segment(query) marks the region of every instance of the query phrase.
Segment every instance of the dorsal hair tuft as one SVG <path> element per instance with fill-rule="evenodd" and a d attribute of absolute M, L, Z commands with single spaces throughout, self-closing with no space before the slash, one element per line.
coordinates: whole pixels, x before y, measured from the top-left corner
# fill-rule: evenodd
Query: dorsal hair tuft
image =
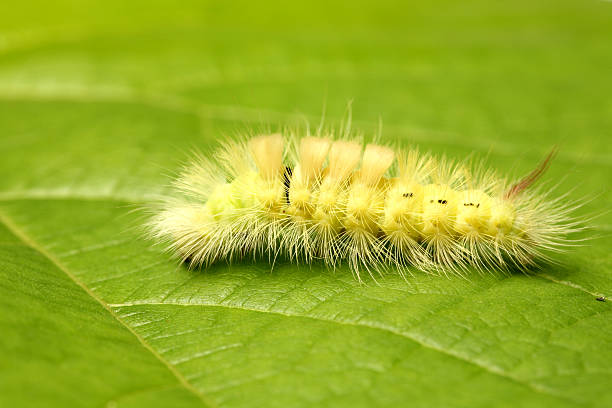
<path fill-rule="evenodd" d="M 248 146 L 257 167 L 261 175 L 264 180 L 272 180 L 284 171 L 283 162 L 284 140 L 280 133 L 274 134 L 257 136 L 249 140 Z"/>
<path fill-rule="evenodd" d="M 299 163 L 301 180 L 306 184 L 318 178 L 322 171 L 322 167 L 330 149 L 331 142 L 329 139 L 309 136 L 310 137 L 305 137 L 300 140 L 299 157 Z"/>
<path fill-rule="evenodd" d="M 394 151 L 390 148 L 373 144 L 368 144 L 365 149 L 362 162 L 361 169 L 359 173 L 359 178 L 364 184 L 372 186 L 377 184 L 391 165 L 395 157 Z"/>
<path fill-rule="evenodd" d="M 339 140 L 341 141 L 335 141 L 331 146 L 329 157 L 328 176 L 333 179 L 340 181 L 347 179 L 352 173 L 355 168 L 358 164 L 361 157 L 361 145 L 356 142 Z"/>

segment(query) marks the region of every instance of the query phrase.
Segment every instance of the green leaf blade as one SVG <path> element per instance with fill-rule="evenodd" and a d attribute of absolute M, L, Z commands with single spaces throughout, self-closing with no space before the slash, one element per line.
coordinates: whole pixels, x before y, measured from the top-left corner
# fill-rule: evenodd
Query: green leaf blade
<path fill-rule="evenodd" d="M 612 83 L 609 79 L 612 6 L 605 1 L 429 2 L 353 2 L 351 6 L 317 1 L 306 4 L 196 2 L 34 1 L 5 6 L 0 14 L 0 350 L 0 406 L 196 407 L 293 406 L 440 406 L 457 407 L 528 406 L 595 407 L 612 405 L 612 320 L 609 300 L 612 296 L 611 182 Z M 194 147 L 208 155 L 220 140 L 242 130 L 305 122 L 318 123 L 325 100 L 327 120 L 338 123 L 351 99 L 355 127 L 372 136 L 383 119 L 383 141 L 461 159 L 469 155 L 488 156 L 490 166 L 509 178 L 524 175 L 556 144 L 561 149 L 543 182 L 560 183 L 559 194 L 573 189 L 567 201 L 588 200 L 576 215 L 595 216 L 590 229 L 575 236 L 586 244 L 554 257 L 558 262 L 531 276 L 475 276 L 448 279 L 416 273 L 405 280 L 393 274 L 359 285 L 344 267 L 332 273 L 321 266 L 247 260 L 191 272 L 142 235 L 142 207 L 161 193 Z"/>

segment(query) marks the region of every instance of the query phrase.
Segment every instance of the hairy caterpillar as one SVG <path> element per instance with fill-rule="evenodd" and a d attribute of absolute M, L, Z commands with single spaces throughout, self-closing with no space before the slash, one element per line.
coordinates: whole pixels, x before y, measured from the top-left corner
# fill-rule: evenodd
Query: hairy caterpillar
<path fill-rule="evenodd" d="M 148 226 L 153 237 L 169 242 L 169 248 L 192 266 L 207 266 L 219 260 L 229 261 L 247 256 L 267 255 L 272 259 L 281 254 L 295 261 L 309 262 L 319 259 L 332 268 L 346 260 L 358 280 L 366 270 L 370 275 L 390 267 L 402 274 L 411 266 L 427 272 L 442 274 L 455 273 L 462 274 L 471 268 L 480 271 L 528 270 L 542 261 L 550 261 L 549 252 L 561 250 L 570 243 L 566 234 L 582 229 L 570 213 L 578 206 L 567 201 L 565 196 L 551 198 L 550 193 L 529 189 L 548 167 L 553 152 L 527 176 L 513 183 L 480 166 L 474 166 L 420 153 L 416 150 L 403 150 L 375 144 L 363 144 L 346 136 L 334 139 L 333 132 L 294 132 L 255 135 L 249 139 L 227 141 L 210 157 L 199 155 L 185 167 L 173 184 L 177 196 L 164 199 Z"/>

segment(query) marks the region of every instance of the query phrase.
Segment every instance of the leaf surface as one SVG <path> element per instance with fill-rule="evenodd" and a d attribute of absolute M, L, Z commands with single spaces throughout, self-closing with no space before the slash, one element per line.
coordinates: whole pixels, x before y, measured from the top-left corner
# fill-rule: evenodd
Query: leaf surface
<path fill-rule="evenodd" d="M 355 3 L 349 8 L 324 2 L 280 8 L 273 4 L 100 2 L 16 4 L 0 17 L 0 263 L 0 406 L 215 407 L 360 406 L 477 407 L 504 406 L 603 406 L 612 405 L 612 304 L 595 298 L 612 296 L 610 181 L 612 174 L 612 84 L 609 79 L 612 6 L 607 2 L 419 3 Z M 382 117 L 384 139 L 455 157 L 488 155 L 490 165 L 507 175 L 524 175 L 557 143 L 561 152 L 545 178 L 560 183 L 559 193 L 574 188 L 567 200 L 591 199 L 578 214 L 597 214 L 594 229 L 577 237 L 595 239 L 558 257 L 561 266 L 550 266 L 532 276 L 471 276 L 468 280 L 415 274 L 405 281 L 393 274 L 367 284 L 356 283 L 346 268 L 331 272 L 318 265 L 270 264 L 264 260 L 216 265 L 207 271 L 190 271 L 172 261 L 160 246 L 141 238 L 139 208 L 162 192 L 193 146 L 208 153 L 222 137 L 243 129 L 307 119 L 317 123 L 325 99 L 328 120 L 337 121 L 352 98 L 355 126 L 374 134 Z"/>

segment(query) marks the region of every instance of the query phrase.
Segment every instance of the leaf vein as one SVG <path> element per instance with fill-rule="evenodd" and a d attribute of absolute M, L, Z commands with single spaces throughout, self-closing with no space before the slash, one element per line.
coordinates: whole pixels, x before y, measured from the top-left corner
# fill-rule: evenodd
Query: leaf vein
<path fill-rule="evenodd" d="M 66 274 L 68 278 L 81 288 L 111 314 L 111 316 L 136 337 L 143 347 L 147 350 L 175 376 L 181 385 L 198 397 L 204 406 L 214 408 L 217 406 L 210 401 L 198 390 L 190 383 L 185 378 L 178 370 L 165 359 L 141 336 L 130 326 L 124 322 L 120 316 L 105 302 L 94 293 L 73 274 L 57 259 L 52 254 L 48 252 L 29 236 L 10 219 L 7 215 L 0 211 L 0 222 L 23 243 L 37 252 L 47 259 L 56 267 Z"/>
<path fill-rule="evenodd" d="M 242 306 L 215 304 L 206 304 L 165 302 L 133 302 L 129 303 L 109 304 L 112 309 L 137 306 L 177 306 L 186 307 L 190 306 L 213 307 L 231 309 L 236 309 L 261 313 L 265 313 L 295 318 L 304 318 L 343 325 L 368 328 L 382 331 L 411 340 L 425 348 L 432 350 L 475 366 L 485 371 L 497 376 L 502 377 L 515 383 L 526 387 L 537 393 L 545 394 L 574 403 L 582 404 L 582 401 L 577 401 L 539 384 L 528 382 L 512 376 L 502 370 L 498 367 L 479 361 L 474 361 L 463 355 L 445 349 L 430 342 L 424 337 L 401 331 L 385 325 L 378 325 L 355 321 L 341 320 L 334 318 L 327 318 L 319 316 L 311 316 L 304 314 L 292 314 L 270 310 L 249 308 Z"/>

